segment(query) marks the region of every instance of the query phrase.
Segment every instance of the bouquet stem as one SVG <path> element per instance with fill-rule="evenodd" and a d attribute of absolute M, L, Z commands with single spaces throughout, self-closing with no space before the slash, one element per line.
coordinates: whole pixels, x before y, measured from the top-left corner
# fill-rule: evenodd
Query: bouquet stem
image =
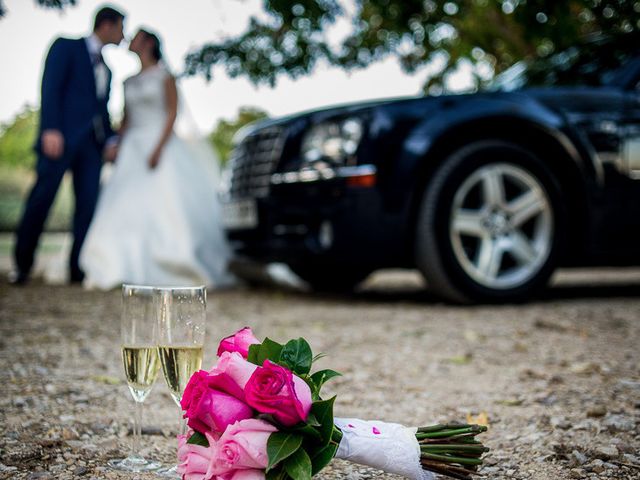
<path fill-rule="evenodd" d="M 462 480 L 472 480 L 471 475 L 476 474 L 478 466 L 482 465 L 481 456 L 490 450 L 475 438 L 475 435 L 486 431 L 487 427 L 478 425 L 460 424 L 439 424 L 431 426 L 418 428 L 416 435 L 421 451 L 421 464 L 424 470 Z"/>

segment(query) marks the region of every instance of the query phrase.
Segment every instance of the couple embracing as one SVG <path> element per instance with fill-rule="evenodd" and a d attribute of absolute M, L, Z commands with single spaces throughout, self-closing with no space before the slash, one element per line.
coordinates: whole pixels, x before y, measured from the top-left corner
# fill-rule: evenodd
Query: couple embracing
<path fill-rule="evenodd" d="M 70 280 L 95 288 L 110 289 L 124 282 L 160 285 L 224 285 L 231 281 L 226 269 L 229 252 L 220 224 L 220 214 L 215 188 L 216 174 L 212 159 L 199 156 L 173 133 L 179 104 L 175 80 L 163 63 L 161 44 L 157 35 L 140 29 L 128 46 L 140 59 L 140 71 L 125 81 L 125 111 L 118 135 L 112 129 L 107 108 L 110 91 L 111 72 L 102 58 L 101 48 L 108 44 L 118 45 L 123 39 L 124 15 L 110 6 L 97 11 L 91 36 L 78 39 L 58 38 L 52 45 L 46 59 L 42 82 L 40 130 L 37 142 L 37 179 L 29 195 L 17 233 L 15 253 L 16 270 L 10 280 L 19 285 L 27 281 L 33 265 L 35 251 L 51 206 L 65 172 L 72 171 L 75 202 L 73 221 L 73 243 L 68 264 Z M 103 161 L 116 162 L 110 180 L 100 189 L 100 174 Z"/>

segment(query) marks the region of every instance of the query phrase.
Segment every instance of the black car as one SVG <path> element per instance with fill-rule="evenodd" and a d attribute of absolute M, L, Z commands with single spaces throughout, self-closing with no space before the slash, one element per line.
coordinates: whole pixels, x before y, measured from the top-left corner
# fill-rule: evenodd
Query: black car
<path fill-rule="evenodd" d="M 432 292 L 455 302 L 506 301 L 528 298 L 534 290 L 544 285 L 557 267 L 640 264 L 640 53 L 632 40 L 626 53 L 615 53 L 603 42 L 558 54 L 539 64 L 517 65 L 496 80 L 493 90 L 472 94 L 376 101 L 324 109 L 259 123 L 240 132 L 225 178 L 223 193 L 226 231 L 238 259 L 257 263 L 284 262 L 316 289 L 350 289 L 377 268 L 419 268 Z"/>

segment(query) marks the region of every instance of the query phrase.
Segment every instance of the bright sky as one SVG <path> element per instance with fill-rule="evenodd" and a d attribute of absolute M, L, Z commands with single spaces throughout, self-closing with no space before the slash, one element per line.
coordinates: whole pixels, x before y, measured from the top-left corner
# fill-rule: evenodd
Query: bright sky
<path fill-rule="evenodd" d="M 181 90 L 197 124 L 203 131 L 209 132 L 221 118 L 231 119 L 235 117 L 241 106 L 254 106 L 265 110 L 274 117 L 322 106 L 368 99 L 420 94 L 426 71 L 412 77 L 405 74 L 393 59 L 349 74 L 335 68 L 318 67 L 311 76 L 293 80 L 282 76 L 275 88 L 265 87 L 256 88 L 244 79 L 229 79 L 221 70 L 213 72 L 215 77 L 209 84 L 202 77 L 181 80 Z M 62 13 L 37 7 L 35 0 L 4 0 L 8 13 L 0 21 L 0 63 L 2 70 L 0 77 L 0 123 L 8 122 L 26 104 L 37 105 L 44 57 L 53 39 L 58 36 L 83 37 L 90 32 L 95 12 L 104 2 L 95 0 L 78 0 L 76 7 L 67 8 Z M 158 32 L 163 40 L 165 57 L 174 70 L 181 69 L 186 51 L 211 40 L 217 40 L 243 31 L 250 14 L 260 12 L 261 0 L 130 0 L 112 3 L 127 15 L 125 22 L 125 36 L 131 38 L 139 26 L 145 26 Z M 127 50 L 127 45 L 123 43 L 119 47 L 109 46 L 103 51 L 105 59 L 114 73 L 110 110 L 115 117 L 119 117 L 123 104 L 122 81 L 138 70 L 138 59 Z"/>

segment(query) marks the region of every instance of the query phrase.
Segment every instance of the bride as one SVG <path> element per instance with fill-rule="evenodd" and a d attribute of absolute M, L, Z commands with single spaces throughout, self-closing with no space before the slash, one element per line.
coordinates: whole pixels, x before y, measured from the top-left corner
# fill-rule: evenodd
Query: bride
<path fill-rule="evenodd" d="M 220 223 L 220 209 L 215 190 L 217 177 L 215 161 L 208 161 L 189 149 L 189 145 L 175 135 L 174 130 L 178 107 L 178 98 L 175 80 L 163 65 L 160 41 L 155 34 L 140 29 L 131 42 L 129 49 L 139 56 L 141 71 L 125 81 L 125 110 L 117 159 L 112 176 L 102 190 L 93 220 L 80 255 L 80 264 L 85 273 L 85 286 L 89 288 L 111 289 L 124 282 L 163 286 L 206 284 L 210 286 L 228 285 L 232 280 L 226 269 L 230 253 Z"/>

